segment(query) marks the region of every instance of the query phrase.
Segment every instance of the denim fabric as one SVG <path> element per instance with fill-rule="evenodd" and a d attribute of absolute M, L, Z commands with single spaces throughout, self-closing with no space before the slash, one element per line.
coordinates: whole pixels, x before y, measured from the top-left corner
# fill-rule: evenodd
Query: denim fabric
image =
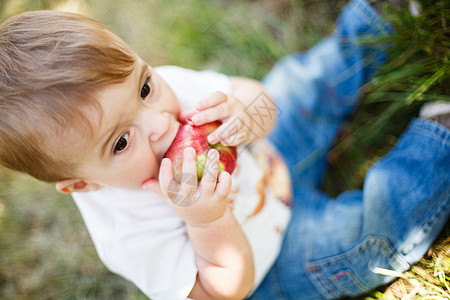
<path fill-rule="evenodd" d="M 450 130 L 439 124 L 429 120 L 415 119 L 390 152 L 370 168 L 366 176 L 363 190 L 348 191 L 333 199 L 318 189 L 326 168 L 326 155 L 345 117 L 353 110 L 358 99 L 360 87 L 371 79 L 377 67 L 384 62 L 386 45 L 382 43 L 368 45 L 359 42 L 366 37 L 374 38 L 389 34 L 392 30 L 364 0 L 353 0 L 345 7 L 338 18 L 335 33 L 307 52 L 291 55 L 280 60 L 263 81 L 267 89 L 275 98 L 280 114 L 270 139 L 286 160 L 293 180 L 294 192 L 293 215 L 285 237 L 279 257 L 260 286 L 255 291 L 249 299 L 333 299 L 361 294 L 388 282 L 394 278 L 376 273 L 376 268 L 404 271 L 421 258 L 447 220 L 450 209 Z"/>

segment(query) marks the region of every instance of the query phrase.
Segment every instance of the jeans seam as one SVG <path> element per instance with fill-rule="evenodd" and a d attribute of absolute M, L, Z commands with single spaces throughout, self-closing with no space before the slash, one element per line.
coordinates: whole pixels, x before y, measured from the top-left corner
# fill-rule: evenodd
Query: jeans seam
<path fill-rule="evenodd" d="M 430 217 L 425 220 L 420 227 L 420 230 L 411 241 L 405 241 L 399 248 L 399 253 L 405 256 L 415 249 L 417 245 L 421 244 L 426 236 L 430 229 L 434 227 L 434 225 L 437 221 L 442 220 L 439 216 L 447 211 L 450 204 L 450 192 L 445 192 L 443 199 L 447 199 L 447 201 L 443 201 L 438 204 L 430 215 Z M 419 239 L 417 237 L 418 235 L 423 238 Z"/>
<path fill-rule="evenodd" d="M 432 120 L 420 118 L 415 118 L 410 126 L 410 128 L 411 128 L 426 134 L 426 135 L 430 135 L 440 140 L 444 145 L 449 146 L 450 146 L 450 130 L 443 125 L 439 123 Z"/>
<path fill-rule="evenodd" d="M 372 33 L 377 33 L 383 35 L 388 34 L 391 29 L 390 25 L 372 8 L 370 4 L 365 1 L 360 0 L 356 0 L 353 5 L 352 10 L 354 8 L 355 13 L 363 20 L 365 24 L 370 24 L 369 30 L 373 30 Z"/>
<path fill-rule="evenodd" d="M 367 287 L 361 282 L 358 279 L 349 269 L 345 269 L 345 271 L 348 271 L 348 276 L 353 283 L 362 291 L 368 291 L 371 290 Z M 335 285 L 340 287 L 341 290 L 345 290 L 345 286 L 342 285 L 338 280 L 332 279 L 332 281 Z"/>

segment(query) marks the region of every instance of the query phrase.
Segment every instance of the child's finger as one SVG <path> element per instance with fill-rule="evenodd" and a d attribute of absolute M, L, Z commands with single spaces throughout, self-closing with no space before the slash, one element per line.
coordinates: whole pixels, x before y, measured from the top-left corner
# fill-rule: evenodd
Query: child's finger
<path fill-rule="evenodd" d="M 196 191 L 198 179 L 197 178 L 196 152 L 194 148 L 190 147 L 184 149 L 183 157 L 182 174 L 181 179 L 180 194 L 184 195 L 188 195 Z"/>
<path fill-rule="evenodd" d="M 219 153 L 218 151 L 214 149 L 210 149 L 207 155 L 207 159 L 204 170 L 202 179 L 200 185 L 200 189 L 204 192 L 210 192 L 214 191 L 216 185 L 218 172 L 219 172 L 218 168 L 219 158 Z"/>
<path fill-rule="evenodd" d="M 197 102 L 196 107 L 196 109 L 201 111 L 214 106 L 218 105 L 227 101 L 227 97 L 224 93 L 220 92 L 215 92 Z"/>
<path fill-rule="evenodd" d="M 195 114 L 199 112 L 195 109 L 191 109 L 191 110 L 180 112 L 178 115 L 178 119 L 182 122 L 190 118 Z"/>
<path fill-rule="evenodd" d="M 236 133 L 221 141 L 222 145 L 227 146 L 238 146 L 242 144 L 246 141 L 249 141 L 250 139 L 250 133 L 248 130 L 242 129 L 244 130 L 239 131 Z"/>
<path fill-rule="evenodd" d="M 164 158 L 161 163 L 159 178 L 160 186 L 162 195 L 166 198 L 173 198 L 174 195 L 170 195 L 172 194 L 168 192 L 174 189 L 173 188 L 168 186 L 175 183 L 172 167 L 172 162 L 169 158 Z"/>
<path fill-rule="evenodd" d="M 219 175 L 218 182 L 216 188 L 214 192 L 214 196 L 220 199 L 221 198 L 225 197 L 230 193 L 232 181 L 231 179 L 231 175 L 227 172 L 226 171 L 222 171 Z"/>
<path fill-rule="evenodd" d="M 221 125 L 213 132 L 209 134 L 207 138 L 209 143 L 214 144 L 215 144 L 224 140 L 231 140 L 231 137 L 241 131 L 242 131 L 243 127 L 243 121 L 239 118 L 231 118 L 231 119 L 225 122 Z"/>
<path fill-rule="evenodd" d="M 223 103 L 218 105 L 199 112 L 193 115 L 191 119 L 194 123 L 197 126 L 218 120 L 222 120 L 229 117 L 230 115 L 230 109 L 228 103 Z"/>

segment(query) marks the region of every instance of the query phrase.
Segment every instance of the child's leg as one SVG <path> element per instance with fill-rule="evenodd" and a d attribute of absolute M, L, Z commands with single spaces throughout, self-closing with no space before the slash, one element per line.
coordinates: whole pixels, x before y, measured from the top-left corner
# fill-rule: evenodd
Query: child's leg
<path fill-rule="evenodd" d="M 305 53 L 290 55 L 279 61 L 264 79 L 264 85 L 276 101 L 280 114 L 278 121 L 270 137 L 271 140 L 282 153 L 287 161 L 295 184 L 305 184 L 316 187 L 320 182 L 325 168 L 325 157 L 345 116 L 352 111 L 359 95 L 359 90 L 362 85 L 370 80 L 374 73 L 375 68 L 385 60 L 384 47 L 381 42 L 362 45 L 362 39 L 382 37 L 391 29 L 364 0 L 354 0 L 344 8 L 338 20 L 334 34 Z"/>
<path fill-rule="evenodd" d="M 442 228 L 450 213 L 450 129 L 430 120 L 418 119 L 413 121 L 392 151 L 373 166 L 367 174 L 363 191 L 352 191 L 344 193 L 335 199 L 331 199 L 313 188 L 297 187 L 295 191 L 295 200 L 300 197 L 310 199 L 302 203 L 294 201 L 293 216 L 287 232 L 279 258 L 261 285 L 254 294 L 254 299 L 332 299 L 360 294 L 391 281 L 395 277 L 378 274 L 383 269 L 403 272 L 422 257 Z"/>
<path fill-rule="evenodd" d="M 293 205 L 293 218 L 288 228 L 279 258 L 263 282 L 253 295 L 251 299 L 330 299 L 359 294 L 390 281 L 394 278 L 375 273 L 383 268 L 400 271 L 404 271 L 422 256 L 445 223 L 450 211 L 450 131 L 437 123 L 427 120 L 415 120 L 391 152 L 369 170 L 363 191 L 350 191 L 342 194 L 336 199 L 331 199 L 316 189 L 325 168 L 325 154 L 346 114 L 351 111 L 356 101 L 359 87 L 371 78 L 375 65 L 384 60 L 383 49 L 365 48 L 351 42 L 364 30 L 378 37 L 388 27 L 364 1 L 352 1 L 343 11 L 335 34 L 305 54 L 289 56 L 280 62 L 266 78 L 266 86 L 276 99 L 282 114 L 273 133 L 270 138 L 285 156 L 295 181 L 295 199 Z"/>

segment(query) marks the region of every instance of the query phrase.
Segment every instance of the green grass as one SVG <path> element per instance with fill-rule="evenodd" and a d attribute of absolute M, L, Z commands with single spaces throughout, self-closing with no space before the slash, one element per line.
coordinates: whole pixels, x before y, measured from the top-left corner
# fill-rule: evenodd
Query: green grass
<path fill-rule="evenodd" d="M 260 79 L 281 56 L 307 49 L 332 32 L 335 18 L 345 1 L 279 0 L 230 1 L 170 0 L 137 1 L 121 0 L 0 0 L 0 22 L 16 13 L 29 9 L 64 8 L 78 11 L 102 22 L 119 34 L 136 52 L 153 65 L 174 64 L 196 69 L 211 69 L 231 75 L 245 76 Z M 26 176 L 0 169 L 0 299 L 146 299 L 132 284 L 109 272 L 100 262 L 78 211 L 70 197 L 57 193 L 52 185 L 41 183 Z M 346 189 L 360 188 L 367 168 L 390 149 L 423 102 L 439 99 L 449 101 L 448 70 L 449 46 L 449 8 L 444 6 L 445 1 L 424 1 L 424 10 L 421 18 L 413 18 L 387 10 L 386 13 L 398 29 L 399 34 L 390 41 L 395 44 L 391 59 L 372 82 L 363 88 L 367 93 L 357 112 L 349 118 L 329 156 L 330 170 L 323 186 L 328 193 L 335 195 Z M 398 281 L 367 296 L 367 299 L 424 299 L 428 296 L 437 299 L 448 298 L 450 269 L 450 230 L 448 224 L 427 255 Z"/>
<path fill-rule="evenodd" d="M 336 194 L 343 190 L 361 187 L 363 177 L 369 166 L 388 151 L 394 144 L 411 119 L 417 116 L 419 109 L 424 102 L 440 100 L 445 101 L 450 101 L 450 87 L 448 83 L 450 79 L 449 65 L 450 53 L 450 38 L 448 25 L 450 21 L 449 6 L 445 7 L 445 1 L 434 1 L 429 3 L 424 0 L 422 15 L 416 18 L 406 13 L 402 14 L 386 7 L 385 13 L 397 29 L 397 33 L 387 41 L 393 44 L 389 61 L 380 70 L 379 74 L 364 88 L 366 95 L 359 108 L 343 129 L 335 147 L 331 150 L 329 155 L 331 166 L 330 172 L 324 186 L 332 194 Z M 335 185 L 336 180 L 340 183 Z"/>

